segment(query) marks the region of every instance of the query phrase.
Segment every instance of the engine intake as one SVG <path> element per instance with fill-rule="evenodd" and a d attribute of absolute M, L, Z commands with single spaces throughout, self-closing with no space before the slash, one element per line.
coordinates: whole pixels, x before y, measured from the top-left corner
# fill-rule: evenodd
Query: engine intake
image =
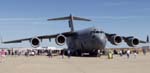
<path fill-rule="evenodd" d="M 138 45 L 139 44 L 139 40 L 136 38 L 128 38 L 124 41 L 128 44 L 126 45 L 133 47 Z"/>
<path fill-rule="evenodd" d="M 55 39 L 56 44 L 60 46 L 64 45 L 66 41 L 66 37 L 63 35 L 58 35 Z"/>
<path fill-rule="evenodd" d="M 35 48 L 39 47 L 41 42 L 39 38 L 32 38 L 30 42 L 31 42 L 31 46 Z"/>
<path fill-rule="evenodd" d="M 108 42 L 109 40 L 111 44 L 116 45 L 120 44 L 122 41 L 122 37 L 114 35 L 115 36 L 112 36 L 108 37 Z"/>

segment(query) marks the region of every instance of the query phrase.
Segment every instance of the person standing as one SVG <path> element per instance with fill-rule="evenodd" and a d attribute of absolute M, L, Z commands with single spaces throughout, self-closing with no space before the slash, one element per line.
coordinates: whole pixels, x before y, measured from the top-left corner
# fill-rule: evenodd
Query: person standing
<path fill-rule="evenodd" d="M 51 58 L 52 58 L 52 50 L 48 50 L 48 57 Z"/>
<path fill-rule="evenodd" d="M 121 49 L 119 52 L 120 57 L 122 57 L 123 54 Z"/>
<path fill-rule="evenodd" d="M 129 60 L 130 54 L 130 50 L 128 48 L 126 55 L 127 53 L 127 57 Z"/>
<path fill-rule="evenodd" d="M 134 53 L 134 58 L 136 58 L 137 54 L 136 50 Z"/>
<path fill-rule="evenodd" d="M 68 50 L 67 51 L 68 58 L 70 58 L 71 54 L 71 52 L 72 51 Z"/>
<path fill-rule="evenodd" d="M 62 59 L 64 59 L 65 50 L 61 50 Z"/>
<path fill-rule="evenodd" d="M 146 49 L 144 47 L 142 50 L 144 55 L 146 55 Z"/>
<path fill-rule="evenodd" d="M 108 59 L 113 59 L 113 51 L 111 50 L 109 50 L 108 55 Z"/>
<path fill-rule="evenodd" d="M 101 55 L 101 51 L 99 50 L 97 50 L 97 57 L 100 57 Z"/>
<path fill-rule="evenodd" d="M 4 62 L 5 61 L 6 53 L 4 49 L 3 48 L 0 52 L 0 62 Z"/>

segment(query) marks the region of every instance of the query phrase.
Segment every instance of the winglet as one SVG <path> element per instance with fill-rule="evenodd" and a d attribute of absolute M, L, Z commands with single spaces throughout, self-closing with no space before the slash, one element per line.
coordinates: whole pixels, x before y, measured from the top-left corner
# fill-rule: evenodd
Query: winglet
<path fill-rule="evenodd" d="M 48 19 L 48 21 L 61 20 L 69 20 L 68 23 L 72 33 L 74 30 L 73 24 L 73 20 L 86 21 L 92 21 L 89 19 L 79 17 L 73 16 L 70 14 L 70 16 L 63 17 L 55 18 Z"/>
<path fill-rule="evenodd" d="M 147 37 L 146 42 L 149 43 L 149 35 L 147 35 Z"/>

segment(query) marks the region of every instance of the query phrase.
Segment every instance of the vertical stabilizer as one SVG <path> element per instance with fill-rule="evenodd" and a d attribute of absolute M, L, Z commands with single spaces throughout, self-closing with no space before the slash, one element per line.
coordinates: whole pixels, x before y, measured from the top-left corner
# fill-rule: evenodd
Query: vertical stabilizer
<path fill-rule="evenodd" d="M 73 25 L 73 20 L 84 21 L 92 21 L 89 19 L 79 17 L 73 16 L 70 14 L 70 16 L 63 17 L 55 18 L 48 19 L 48 21 L 61 20 L 68 20 L 69 27 L 71 30 L 71 32 L 74 32 L 74 25 L 73 27 L 74 23 Z"/>

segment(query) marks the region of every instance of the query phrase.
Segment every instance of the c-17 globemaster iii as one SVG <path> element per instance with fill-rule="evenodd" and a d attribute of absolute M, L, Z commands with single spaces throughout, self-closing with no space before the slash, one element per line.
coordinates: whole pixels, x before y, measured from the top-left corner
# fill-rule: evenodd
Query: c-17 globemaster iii
<path fill-rule="evenodd" d="M 55 40 L 56 44 L 61 46 L 65 44 L 66 43 L 67 43 L 68 49 L 69 50 L 73 53 L 71 54 L 77 55 L 81 55 L 83 53 L 88 53 L 92 55 L 96 55 L 98 50 L 104 50 L 106 45 L 106 41 L 108 40 L 111 44 L 116 45 L 120 44 L 123 40 L 128 44 L 126 45 L 133 47 L 139 44 L 140 43 L 147 43 L 146 41 L 142 41 L 136 38 L 135 38 L 132 36 L 129 37 L 119 36 L 116 34 L 111 34 L 107 33 L 102 30 L 99 29 L 95 27 L 91 27 L 86 29 L 75 31 L 74 30 L 73 22 L 74 20 L 83 21 L 92 21 L 89 19 L 83 18 L 70 15 L 71 16 L 56 18 L 48 19 L 48 21 L 63 20 L 68 20 L 69 26 L 69 28 L 72 30 L 68 32 L 59 33 L 57 34 L 49 35 L 37 36 L 32 38 L 28 38 L 16 40 L 1 42 L 5 44 L 10 43 L 21 43 L 23 41 L 29 41 L 31 43 L 32 47 L 39 47 L 42 39 L 50 39 L 55 38 Z"/>

